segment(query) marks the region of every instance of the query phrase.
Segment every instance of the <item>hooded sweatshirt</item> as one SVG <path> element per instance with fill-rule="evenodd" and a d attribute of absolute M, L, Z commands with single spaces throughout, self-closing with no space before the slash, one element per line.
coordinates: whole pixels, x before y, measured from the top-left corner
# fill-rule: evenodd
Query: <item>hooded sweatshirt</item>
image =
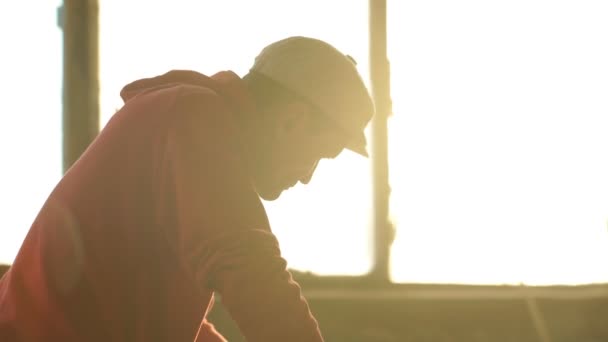
<path fill-rule="evenodd" d="M 192 71 L 175 70 L 154 78 L 138 80 L 126 86 L 120 93 L 126 104 L 116 113 L 81 157 L 67 172 L 50 195 L 32 225 L 11 268 L 0 281 L 0 342 L 72 341 L 225 341 L 205 318 L 216 293 L 248 341 L 322 341 L 317 323 L 287 268 L 261 202 L 252 185 L 247 171 L 234 114 L 240 112 L 255 116 L 255 108 L 243 81 L 235 73 L 227 71 L 208 77 Z"/>

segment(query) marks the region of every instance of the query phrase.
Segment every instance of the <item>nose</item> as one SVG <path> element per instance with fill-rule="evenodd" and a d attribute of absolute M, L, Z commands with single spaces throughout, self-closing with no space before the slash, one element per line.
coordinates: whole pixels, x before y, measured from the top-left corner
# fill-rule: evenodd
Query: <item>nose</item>
<path fill-rule="evenodd" d="M 300 179 L 300 183 L 304 184 L 308 184 L 310 181 L 315 171 L 319 161 L 317 159 L 312 166 L 309 171 L 304 177 Z"/>

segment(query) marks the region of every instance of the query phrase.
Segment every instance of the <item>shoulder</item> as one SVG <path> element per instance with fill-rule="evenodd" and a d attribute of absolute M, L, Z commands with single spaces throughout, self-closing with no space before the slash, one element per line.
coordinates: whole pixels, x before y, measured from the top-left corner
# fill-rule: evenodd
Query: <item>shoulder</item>
<path fill-rule="evenodd" d="M 186 84 L 176 86 L 174 90 L 176 94 L 172 110 L 173 120 L 177 126 L 181 126 L 181 128 L 190 128 L 194 125 L 199 132 L 204 131 L 208 134 L 223 132 L 225 134 L 233 131 L 233 117 L 230 106 L 224 98 L 212 89 L 199 86 Z"/>
<path fill-rule="evenodd" d="M 210 88 L 193 85 L 179 85 L 175 87 L 176 95 L 174 103 L 170 111 L 169 135 L 175 143 L 179 141 L 179 145 L 186 145 L 190 151 L 195 145 L 201 154 L 213 158 L 238 158 L 240 150 L 238 146 L 238 132 L 230 106 L 223 97 Z"/>
<path fill-rule="evenodd" d="M 229 107 L 224 103 L 226 101 L 215 91 L 208 87 L 184 83 L 168 83 L 144 90 L 139 94 L 126 101 L 125 108 L 129 108 L 133 110 L 143 109 L 160 111 L 165 112 L 174 112 L 181 109 L 194 108 L 200 110 L 205 108 L 214 109 L 228 110 Z"/>

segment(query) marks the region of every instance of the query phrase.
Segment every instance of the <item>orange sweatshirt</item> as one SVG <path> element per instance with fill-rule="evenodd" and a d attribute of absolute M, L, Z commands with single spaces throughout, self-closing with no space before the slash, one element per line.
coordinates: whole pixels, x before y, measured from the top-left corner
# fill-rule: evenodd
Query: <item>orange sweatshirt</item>
<path fill-rule="evenodd" d="M 209 77 L 190 71 L 172 71 L 158 77 L 136 81 L 126 86 L 121 93 L 125 103 L 54 189 L 33 223 L 11 269 L 0 281 L 0 342 L 74 341 L 225 341 L 204 318 L 216 292 L 248 341 L 323 341 L 318 326 L 280 254 L 278 242 L 272 233 L 262 203 L 252 187 L 243 158 L 234 118 L 236 111 L 254 113 L 255 109 L 243 81 L 234 73 L 227 71 Z"/>

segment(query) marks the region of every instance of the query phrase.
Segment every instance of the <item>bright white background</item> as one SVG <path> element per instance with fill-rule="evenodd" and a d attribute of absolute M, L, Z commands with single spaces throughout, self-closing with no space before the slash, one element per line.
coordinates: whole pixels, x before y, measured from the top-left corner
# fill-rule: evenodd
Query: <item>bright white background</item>
<path fill-rule="evenodd" d="M 0 195 L 0 263 L 12 263 L 26 233 L 47 196 L 61 176 L 61 149 L 62 129 L 61 112 L 62 92 L 61 88 L 62 76 L 62 33 L 57 24 L 56 10 L 60 1 L 13 1 L 9 3 L 3 3 L 0 12 Z"/>
<path fill-rule="evenodd" d="M 569 284 L 608 281 L 608 158 L 608 43 L 608 6 L 602 1 L 463 1 L 431 0 L 422 2 L 389 0 L 389 55 L 392 65 L 394 114 L 390 122 L 392 211 L 397 231 L 392 257 L 394 281 L 414 282 Z M 123 85 L 138 78 L 154 76 L 174 68 L 187 68 L 210 74 L 227 68 L 243 75 L 263 45 L 290 35 L 310 35 L 327 40 L 357 59 L 364 77 L 368 77 L 367 1 L 270 1 L 110 1 L 103 1 L 100 10 L 101 126 L 122 103 L 118 94 Z M 13 2 L 0 13 L 2 121 L 0 128 L 0 262 L 11 262 L 41 204 L 61 175 L 61 33 L 56 24 L 57 1 Z M 265 202 L 269 217 L 291 267 L 323 274 L 364 274 L 371 266 L 371 190 L 369 161 L 347 153 L 335 160 L 322 163 L 310 186 L 298 186 L 274 202 Z"/>
<path fill-rule="evenodd" d="M 452 1 L 446 0 L 409 1 L 391 0 L 389 4 L 390 57 L 392 62 L 394 114 L 390 124 L 392 211 L 398 230 L 392 256 L 394 278 L 399 281 L 548 284 L 608 281 L 608 34 L 608 5 L 607 1 L 567 0 Z"/>

